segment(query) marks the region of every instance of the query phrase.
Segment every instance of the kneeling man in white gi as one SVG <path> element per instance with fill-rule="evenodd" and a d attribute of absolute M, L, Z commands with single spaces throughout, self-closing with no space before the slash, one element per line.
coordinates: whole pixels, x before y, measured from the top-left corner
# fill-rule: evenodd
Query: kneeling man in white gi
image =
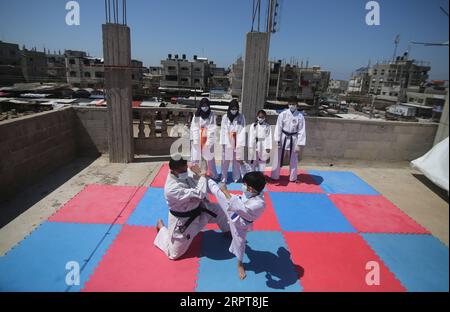
<path fill-rule="evenodd" d="M 163 221 L 158 219 L 157 226 L 157 235 L 155 239 L 154 244 L 164 252 L 168 258 L 173 260 L 181 257 L 188 249 L 194 238 L 203 228 L 207 223 L 217 223 L 223 232 L 229 232 L 229 227 L 225 213 L 222 211 L 218 205 L 210 203 L 207 197 L 207 183 L 206 174 L 201 172 L 199 166 L 192 166 L 188 172 L 187 161 L 176 155 L 170 160 L 169 164 L 170 172 L 167 178 L 164 190 L 164 195 L 168 205 L 169 209 L 168 227 L 164 226 Z"/>
<path fill-rule="evenodd" d="M 263 191 L 266 183 L 264 174 L 262 172 L 252 171 L 250 165 L 240 161 L 241 168 L 240 169 L 243 176 L 243 195 L 236 195 L 230 194 L 226 188 L 226 184 L 221 183 L 220 186 L 212 179 L 208 179 L 208 186 L 211 193 L 216 197 L 219 204 L 226 214 L 228 219 L 229 224 L 232 237 L 232 242 L 228 250 L 238 258 L 238 271 L 240 279 L 244 279 L 246 275 L 242 261 L 244 256 L 246 245 L 246 238 L 247 232 L 252 230 L 254 222 L 261 216 L 264 211 L 266 206 L 263 194 Z"/>

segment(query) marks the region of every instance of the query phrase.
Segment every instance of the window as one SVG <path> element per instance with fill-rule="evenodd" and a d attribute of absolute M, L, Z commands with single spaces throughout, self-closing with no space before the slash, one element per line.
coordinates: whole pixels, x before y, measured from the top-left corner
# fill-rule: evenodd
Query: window
<path fill-rule="evenodd" d="M 69 64 L 74 65 L 76 64 L 75 59 L 69 59 Z"/>
<path fill-rule="evenodd" d="M 198 68 L 193 69 L 197 72 L 200 72 L 201 70 L 201 69 L 197 67 Z"/>
<path fill-rule="evenodd" d="M 86 66 L 89 66 L 90 64 L 89 60 L 85 60 L 87 59 L 83 60 L 83 64 Z"/>
<path fill-rule="evenodd" d="M 168 70 L 171 71 L 177 70 L 176 69 L 176 67 L 174 66 L 168 66 Z"/>
<path fill-rule="evenodd" d="M 71 71 L 70 73 L 70 77 L 77 77 L 77 73 L 75 71 Z"/>
<path fill-rule="evenodd" d="M 194 79 L 194 83 L 200 83 L 200 79 L 196 78 L 198 79 Z"/>
<path fill-rule="evenodd" d="M 103 78 L 104 74 L 103 72 L 95 72 L 95 78 Z"/>
<path fill-rule="evenodd" d="M 165 78 L 166 81 L 177 81 L 178 79 L 177 75 L 166 75 Z"/>
<path fill-rule="evenodd" d="M 181 70 L 184 71 L 189 71 L 189 68 L 187 67 L 181 67 Z"/>
<path fill-rule="evenodd" d="M 85 72 L 84 75 L 84 77 L 89 78 L 91 78 L 91 74 L 89 72 Z"/>

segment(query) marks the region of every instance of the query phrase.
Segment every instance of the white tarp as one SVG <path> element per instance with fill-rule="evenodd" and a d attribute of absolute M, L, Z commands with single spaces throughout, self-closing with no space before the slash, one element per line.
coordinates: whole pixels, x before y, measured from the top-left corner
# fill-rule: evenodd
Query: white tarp
<path fill-rule="evenodd" d="M 411 162 L 412 168 L 416 169 L 423 173 L 427 178 L 440 187 L 448 191 L 449 191 L 449 139 L 448 137 L 442 141 L 438 144 L 433 147 L 430 151 L 423 156 Z"/>

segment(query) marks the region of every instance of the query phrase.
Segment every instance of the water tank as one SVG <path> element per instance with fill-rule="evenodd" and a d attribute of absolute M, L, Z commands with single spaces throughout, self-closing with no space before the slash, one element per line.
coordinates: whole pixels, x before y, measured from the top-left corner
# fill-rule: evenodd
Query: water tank
<path fill-rule="evenodd" d="M 186 54 L 182 54 L 182 59 L 185 60 L 186 58 Z"/>
<path fill-rule="evenodd" d="M 178 59 L 178 54 L 175 54 L 175 59 Z"/>
<path fill-rule="evenodd" d="M 194 55 L 193 58 L 195 60 L 197 60 L 197 55 Z"/>
<path fill-rule="evenodd" d="M 172 58 L 172 54 L 168 54 L 168 59 L 171 59 Z"/>

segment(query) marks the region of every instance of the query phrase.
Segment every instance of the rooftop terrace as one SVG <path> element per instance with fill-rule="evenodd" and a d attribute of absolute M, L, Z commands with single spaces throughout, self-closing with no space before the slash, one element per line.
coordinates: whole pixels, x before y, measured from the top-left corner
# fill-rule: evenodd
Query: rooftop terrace
<path fill-rule="evenodd" d="M 307 118 L 308 144 L 299 167 L 301 184 L 290 184 L 283 180 L 278 184 L 268 184 L 265 194 L 268 206 L 265 213 L 249 236 L 245 262 L 249 276 L 244 282 L 239 281 L 234 271 L 235 262 L 227 251 L 228 240 L 214 231 L 216 227 L 208 226 L 196 240 L 187 256 L 179 261 L 168 261 L 153 244 L 156 218 L 167 219 L 168 209 L 163 197 L 162 189 L 167 173 L 166 159 L 169 147 L 180 134 L 172 129 L 188 120 L 189 109 L 159 108 L 135 108 L 134 140 L 135 156 L 134 162 L 127 164 L 110 163 L 108 157 L 106 108 L 74 108 L 70 107 L 0 122 L 1 181 L 0 242 L 0 290 L 7 291 L 109 291 L 113 290 L 176 291 L 243 290 L 280 291 L 448 291 L 448 260 L 449 224 L 448 195 L 436 187 L 421 174 L 410 168 L 409 161 L 423 155 L 432 145 L 438 125 L 431 124 Z M 66 265 L 71 260 L 80 264 L 80 285 L 70 285 L 65 282 L 67 272 Z M 373 286 L 366 284 L 367 264 L 375 260 L 380 268 L 381 284 Z M 175 282 L 155 283 L 162 273 L 178 276 Z M 242 188 L 238 183 L 231 183 L 229 188 L 237 193 Z"/>

